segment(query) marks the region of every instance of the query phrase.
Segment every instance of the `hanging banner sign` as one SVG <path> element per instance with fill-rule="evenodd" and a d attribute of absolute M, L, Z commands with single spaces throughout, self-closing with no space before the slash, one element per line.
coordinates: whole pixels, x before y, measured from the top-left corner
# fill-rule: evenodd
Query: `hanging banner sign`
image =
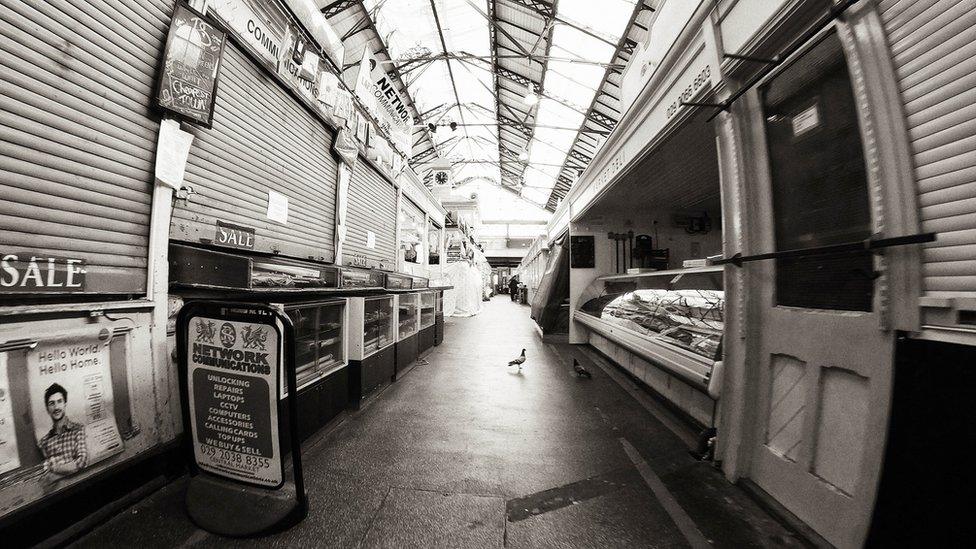
<path fill-rule="evenodd" d="M 350 169 L 354 169 L 359 155 L 359 149 L 354 137 L 347 128 L 341 128 L 337 133 L 336 138 L 333 143 L 333 148 L 340 157 L 344 164 L 346 164 Z"/>
<path fill-rule="evenodd" d="M 287 16 L 272 2 L 261 2 L 257 0 L 210 0 L 209 9 L 236 35 L 245 43 L 249 50 L 274 71 L 278 72 L 279 66 L 284 50 L 283 44 L 287 26 Z"/>
<path fill-rule="evenodd" d="M 371 114 L 378 120 L 382 129 L 389 136 L 395 148 L 409 157 L 411 152 L 412 118 L 406 104 L 395 87 L 392 79 L 375 59 L 369 49 L 365 48 L 360 64 L 355 85 L 355 91 Z"/>
<path fill-rule="evenodd" d="M 308 49 L 307 43 L 295 28 L 288 31 L 287 45 L 281 65 L 282 69 L 280 73 L 281 78 L 311 106 L 316 106 L 318 99 L 318 86 L 317 82 L 320 59 L 317 54 Z"/>
<path fill-rule="evenodd" d="M 187 393 L 189 397 L 190 423 L 194 458 L 198 467 L 206 472 L 263 487 L 280 487 L 283 482 L 283 463 L 280 450 L 278 412 L 279 365 L 282 355 L 282 336 L 278 327 L 266 319 L 258 321 L 236 321 L 216 315 L 201 315 L 190 319 L 186 325 Z"/>
<path fill-rule="evenodd" d="M 200 123 L 209 128 L 211 124 L 216 93 L 219 68 L 227 34 L 212 25 L 201 15 L 181 1 L 176 4 L 166 44 L 163 67 L 159 79 L 156 98 L 159 106 L 192 122 Z"/>
<path fill-rule="evenodd" d="M 75 474 L 100 461 L 123 451 L 124 447 L 115 419 L 113 388 L 110 367 L 110 344 L 114 333 L 109 329 L 98 325 L 82 332 L 42 341 L 27 352 L 27 367 L 31 414 L 37 445 L 44 459 L 45 470 L 58 478 Z"/>
<path fill-rule="evenodd" d="M 338 164 L 335 216 L 335 220 L 336 228 L 334 237 L 335 257 L 335 263 L 341 264 L 343 245 L 346 238 L 347 228 L 348 191 L 352 173 L 352 169 L 344 161 Z M 345 131 L 341 129 L 340 134 Z"/>

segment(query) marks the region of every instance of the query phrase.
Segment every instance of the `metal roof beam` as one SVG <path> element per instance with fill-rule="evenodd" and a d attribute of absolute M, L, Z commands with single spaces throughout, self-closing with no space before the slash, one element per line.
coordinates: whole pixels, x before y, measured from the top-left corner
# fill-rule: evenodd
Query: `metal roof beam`
<path fill-rule="evenodd" d="M 358 4 L 360 0 L 338 0 L 333 2 L 332 2 L 321 9 L 321 13 L 327 18 L 331 18 L 345 10 Z"/>
<path fill-rule="evenodd" d="M 611 59 L 616 59 L 628 48 L 631 55 L 637 43 L 629 37 L 634 24 L 642 11 L 655 9 L 646 3 L 646 0 L 641 0 L 634 7 L 627 24 L 615 47 L 615 51 Z M 613 129 L 616 125 L 617 121 L 595 110 L 600 95 L 599 91 L 594 96 L 586 113 L 586 119 L 595 123 L 609 130 Z M 585 155 L 576 149 L 583 134 L 582 128 L 578 134 L 567 156 L 564 166 L 571 158 L 583 164 L 584 168 L 589 165 L 592 158 Z M 547 202 L 547 208 L 555 208 L 554 204 L 566 196 L 568 190 L 557 193 L 554 186 Z M 602 90 L 606 84 L 616 85 L 609 81 L 610 74 L 617 71 L 616 67 L 608 66 L 605 72 L 599 89 Z"/>

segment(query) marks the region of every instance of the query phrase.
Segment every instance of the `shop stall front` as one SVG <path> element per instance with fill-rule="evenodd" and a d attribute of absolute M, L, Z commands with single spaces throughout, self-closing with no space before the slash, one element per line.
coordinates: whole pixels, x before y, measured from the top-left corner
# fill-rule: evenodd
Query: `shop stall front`
<path fill-rule="evenodd" d="M 151 259 L 166 250 L 153 209 L 155 154 L 161 119 L 154 109 L 155 82 L 174 8 L 173 1 L 133 0 L 124 6 L 109 2 L 4 2 L 0 7 L 0 90 L 0 376 L 0 524 L 5 544 L 33 546 L 88 515 L 112 504 L 118 494 L 149 480 L 145 470 L 157 466 L 178 435 L 178 407 L 169 382 L 169 367 L 165 352 L 165 328 L 154 315 L 165 310 L 165 297 L 155 295 Z M 64 400 L 66 416 L 77 428 L 62 449 L 50 431 L 56 419 L 45 404 Z M 88 458 L 68 467 L 66 456 L 86 446 Z"/>
<path fill-rule="evenodd" d="M 558 318 L 557 299 L 540 300 L 564 271 L 568 282 L 569 343 L 593 346 L 668 402 L 692 428 L 715 426 L 719 420 L 716 402 L 721 399 L 722 342 L 724 335 L 724 270 L 710 265 L 724 257 L 722 188 L 720 179 L 717 123 L 699 106 L 713 103 L 721 84 L 721 58 L 710 18 L 715 5 L 706 1 L 664 3 L 654 14 L 647 44 L 642 44 L 622 77 L 622 103 L 626 108 L 613 132 L 553 214 L 547 233 L 566 236 L 552 253 L 533 305 L 533 313 L 548 324 Z"/>
<path fill-rule="evenodd" d="M 349 404 L 348 342 L 350 338 L 348 296 L 358 291 L 340 267 L 283 258 L 240 254 L 174 243 L 169 246 L 171 299 L 179 303 L 173 310 L 192 300 L 251 302 L 269 304 L 280 309 L 292 320 L 296 333 L 294 352 L 298 385 L 299 437 L 305 440 L 337 416 Z M 282 388 L 281 401 L 290 396 Z"/>

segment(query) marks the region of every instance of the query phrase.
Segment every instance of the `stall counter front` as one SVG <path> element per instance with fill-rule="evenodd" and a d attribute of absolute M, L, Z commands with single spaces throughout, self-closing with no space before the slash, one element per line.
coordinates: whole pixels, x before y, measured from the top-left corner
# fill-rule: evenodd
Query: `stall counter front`
<path fill-rule="evenodd" d="M 724 333 L 723 267 L 703 267 L 699 268 L 659 271 L 632 275 L 615 275 L 599 277 L 584 292 L 579 309 L 574 312 L 574 319 L 585 326 L 590 333 L 588 342 L 688 413 L 692 419 L 704 424 L 713 423 L 714 404 L 721 392 L 722 366 L 722 341 Z"/>

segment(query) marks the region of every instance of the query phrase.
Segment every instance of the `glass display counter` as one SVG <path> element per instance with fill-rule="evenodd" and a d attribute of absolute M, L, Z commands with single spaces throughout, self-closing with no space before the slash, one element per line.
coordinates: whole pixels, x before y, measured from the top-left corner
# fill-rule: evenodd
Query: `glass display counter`
<path fill-rule="evenodd" d="M 435 312 L 434 345 L 438 346 L 443 342 L 444 336 L 444 325 L 443 302 L 443 290 L 439 290 L 435 292 Z"/>
<path fill-rule="evenodd" d="M 363 330 L 363 356 L 367 357 L 382 349 L 386 348 L 395 341 L 394 329 L 393 300 L 392 296 L 364 299 Z"/>
<path fill-rule="evenodd" d="M 312 303 L 304 303 L 286 306 L 285 311 L 295 326 L 295 356 L 297 383 L 300 390 L 319 379 L 325 377 L 345 364 L 344 324 L 345 312 L 345 300 L 335 300 L 330 302 Z"/>
<path fill-rule="evenodd" d="M 436 334 L 436 316 L 437 292 L 433 291 L 426 291 L 420 294 L 421 311 L 420 326 L 421 324 L 418 346 L 418 353 L 422 355 L 435 346 Z"/>
<path fill-rule="evenodd" d="M 425 292 L 420 294 L 421 302 L 420 310 L 421 312 L 421 329 L 425 329 L 433 326 L 435 322 L 436 302 L 436 292 Z"/>
<path fill-rule="evenodd" d="M 637 274 L 604 276 L 594 280 L 581 297 L 581 306 L 574 314 L 575 319 L 608 339 L 665 368 L 700 388 L 707 388 L 715 364 L 722 359 L 722 341 L 724 330 L 724 296 L 722 267 L 703 267 Z"/>
<path fill-rule="evenodd" d="M 398 341 L 403 340 L 417 333 L 419 329 L 420 311 L 420 294 L 413 293 L 398 294 Z"/>
<path fill-rule="evenodd" d="M 349 391 L 350 401 L 357 406 L 377 389 L 390 382 L 395 372 L 396 314 L 396 299 L 393 295 L 349 297 L 350 338 L 349 349 Z"/>

